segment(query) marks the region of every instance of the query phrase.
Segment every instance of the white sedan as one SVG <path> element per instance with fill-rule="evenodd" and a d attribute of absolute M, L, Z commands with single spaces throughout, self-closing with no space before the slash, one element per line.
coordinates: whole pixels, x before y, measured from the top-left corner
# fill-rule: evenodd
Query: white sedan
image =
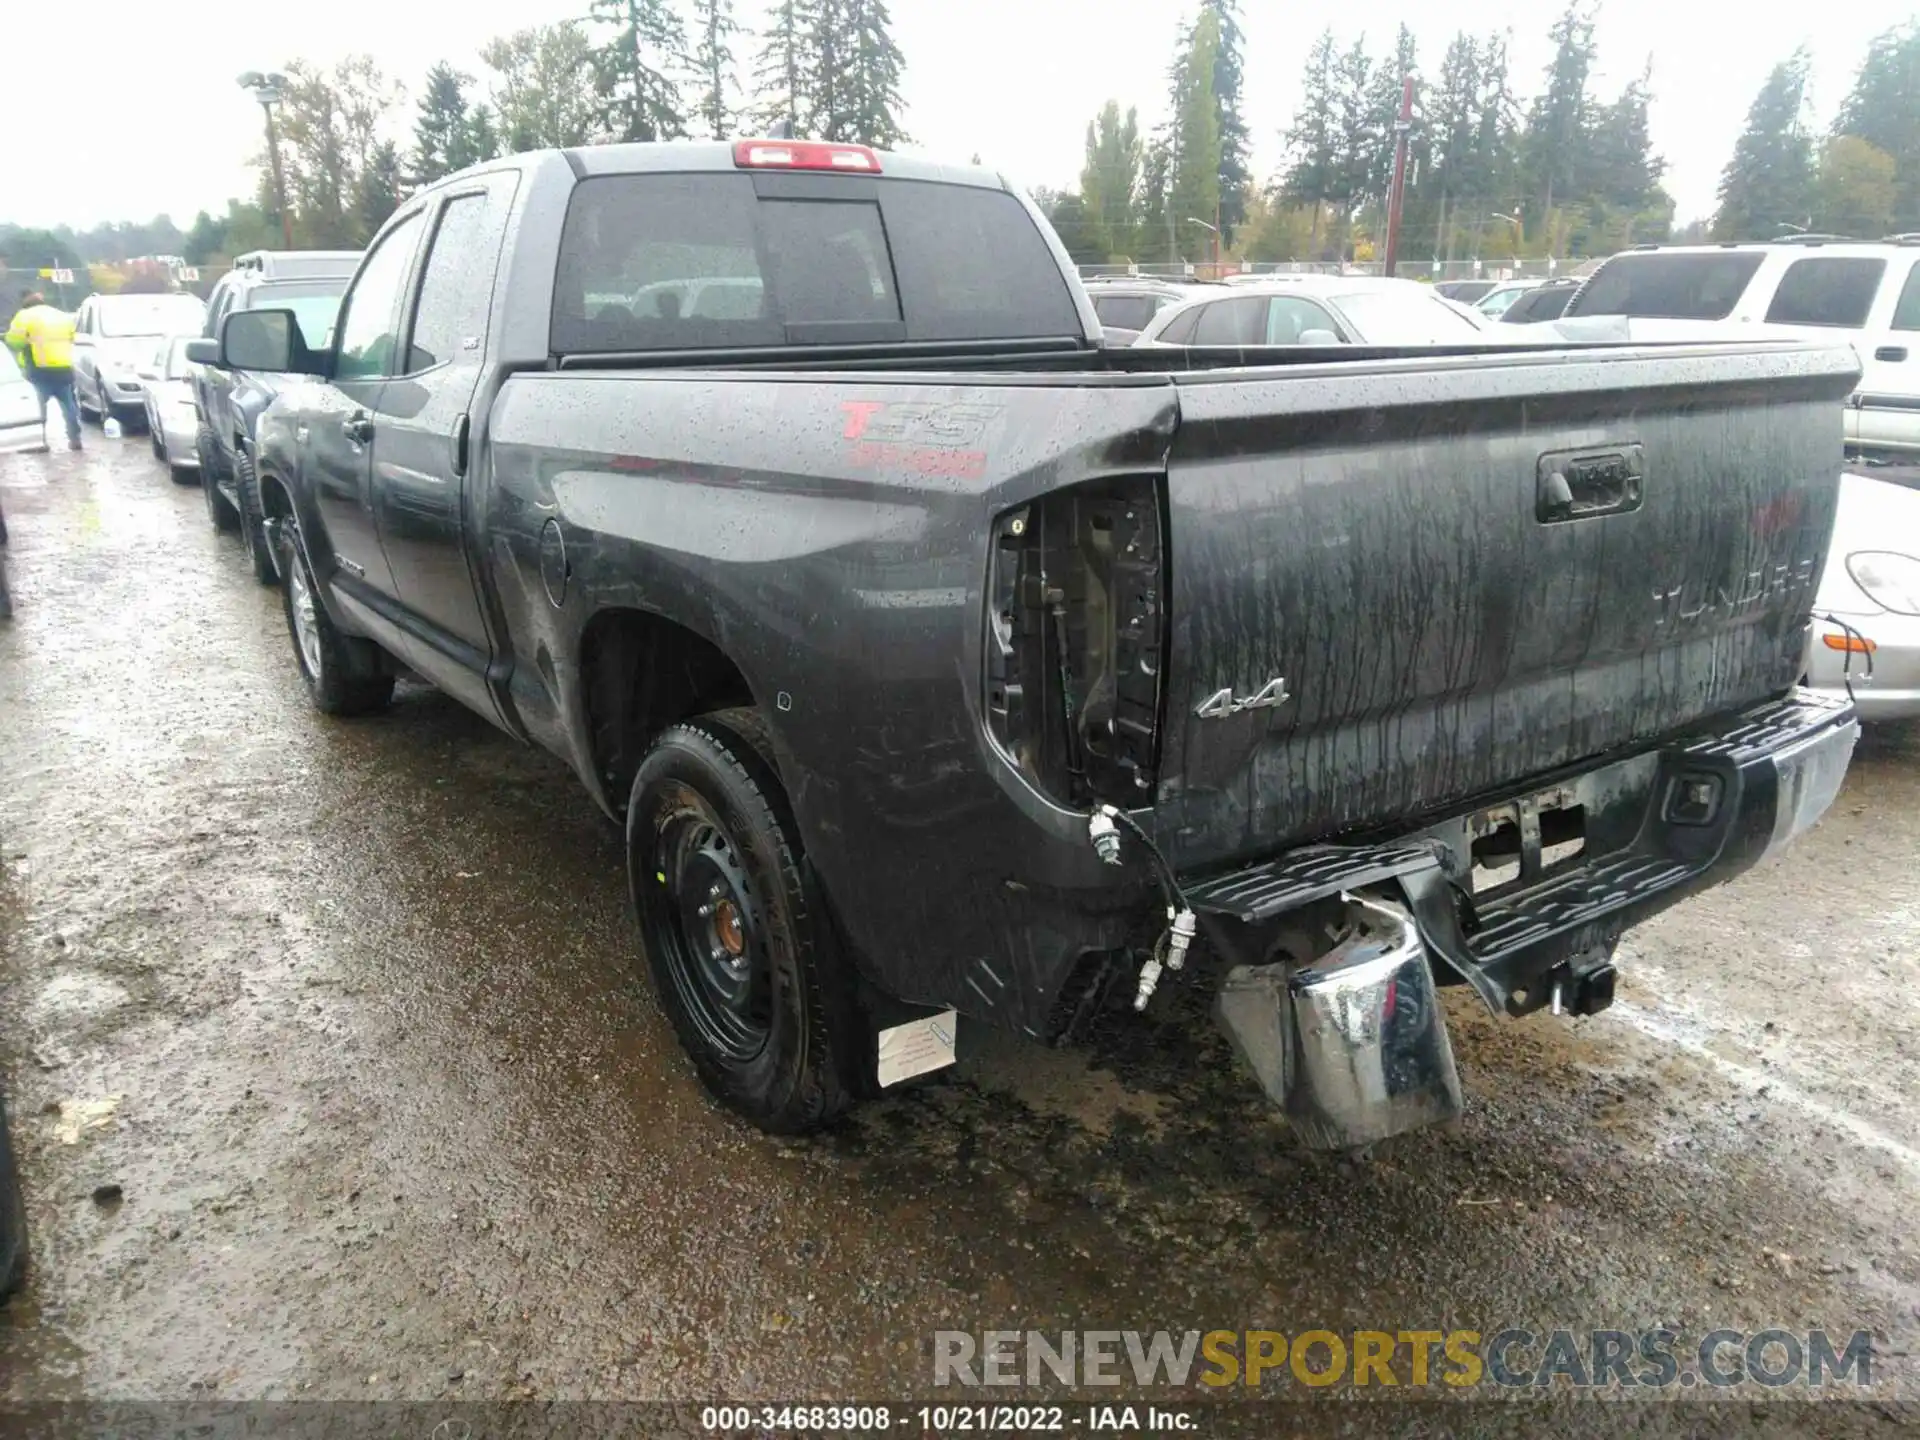
<path fill-rule="evenodd" d="M 191 367 L 184 352 L 192 337 L 181 336 L 165 342 L 138 369 L 149 436 L 155 456 L 169 466 L 175 481 L 191 480 L 199 468 L 197 444 L 198 423 Z"/>
<path fill-rule="evenodd" d="M 1844 474 L 1828 561 L 1817 594 L 1807 671 L 1809 685 L 1831 694 L 1852 696 L 1864 721 L 1920 718 L 1920 491 L 1858 474 Z"/>
<path fill-rule="evenodd" d="M 1441 297 L 1429 286 L 1401 279 L 1300 274 L 1237 285 L 1228 293 L 1200 297 L 1159 311 L 1135 343 L 1140 346 L 1377 345 L 1381 346 L 1472 345 L 1488 343 L 1487 325 L 1465 307 Z"/>

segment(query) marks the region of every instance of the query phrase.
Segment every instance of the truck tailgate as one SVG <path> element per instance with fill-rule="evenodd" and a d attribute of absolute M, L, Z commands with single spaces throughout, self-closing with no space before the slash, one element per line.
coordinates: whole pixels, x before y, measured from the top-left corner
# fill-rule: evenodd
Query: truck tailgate
<path fill-rule="evenodd" d="M 1841 403 L 1858 376 L 1852 350 L 1741 345 L 1474 357 L 1180 377 L 1181 416 L 1168 471 L 1172 621 L 1157 831 L 1176 866 L 1204 866 L 1260 854 L 1302 837 L 1381 828 L 1485 796 L 1578 760 L 1646 743 L 1788 688 L 1801 671 L 1807 620 L 1831 531 L 1841 459 Z"/>

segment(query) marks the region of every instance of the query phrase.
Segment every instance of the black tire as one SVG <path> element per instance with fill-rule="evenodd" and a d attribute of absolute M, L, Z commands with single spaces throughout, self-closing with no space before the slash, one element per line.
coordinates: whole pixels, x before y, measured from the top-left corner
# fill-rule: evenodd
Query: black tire
<path fill-rule="evenodd" d="M 161 427 L 154 425 L 149 417 L 147 427 L 151 450 L 155 458 L 164 464 L 170 464 L 167 448 Z"/>
<path fill-rule="evenodd" d="M 203 464 L 200 472 L 201 484 L 210 522 L 215 530 L 222 533 L 234 533 L 240 529 L 240 517 L 233 505 L 220 491 L 214 471 Z"/>
<path fill-rule="evenodd" d="M 175 484 L 183 486 L 196 485 L 200 484 L 201 471 L 198 467 L 173 464 L 170 467 L 170 477 Z"/>
<path fill-rule="evenodd" d="M 325 714 L 344 716 L 367 714 L 387 707 L 396 681 L 383 652 L 372 641 L 342 633 L 328 614 L 299 539 L 295 520 L 290 516 L 278 527 L 281 538 L 280 570 L 287 580 L 282 586 L 283 604 L 296 663 L 314 706 Z M 301 606 L 311 606 L 311 614 L 305 617 L 313 627 L 311 651 L 303 642 Z"/>
<path fill-rule="evenodd" d="M 4 1300 L 16 1290 L 24 1279 L 28 1253 L 23 1196 L 20 1189 L 4 1103 L 0 1099 L 0 1300 Z"/>
<path fill-rule="evenodd" d="M 718 1101 L 769 1133 L 796 1134 L 818 1129 L 845 1111 L 863 1091 L 857 1071 L 862 1031 L 851 978 L 774 763 L 763 720 L 754 710 L 734 709 L 696 718 L 666 730 L 644 756 L 632 784 L 627 821 L 629 878 L 643 943 L 661 1002 L 703 1083 Z"/>
<path fill-rule="evenodd" d="M 88 406 L 83 397 L 85 392 L 80 382 L 80 376 L 76 371 L 71 378 L 75 405 L 83 423 L 103 423 L 104 417 Z"/>
<path fill-rule="evenodd" d="M 238 499 L 239 525 L 253 575 L 261 585 L 270 587 L 279 583 L 279 569 L 266 533 L 256 471 L 250 457 L 244 451 L 235 457 L 235 488 Z"/>
<path fill-rule="evenodd" d="M 217 441 L 213 431 L 203 423 L 198 428 L 196 434 L 196 449 L 201 474 L 223 475 L 225 471 Z"/>

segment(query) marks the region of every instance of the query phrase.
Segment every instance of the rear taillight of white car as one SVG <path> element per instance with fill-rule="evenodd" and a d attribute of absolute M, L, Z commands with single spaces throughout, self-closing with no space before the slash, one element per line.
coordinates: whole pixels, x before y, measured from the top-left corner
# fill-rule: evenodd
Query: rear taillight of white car
<path fill-rule="evenodd" d="M 988 581 L 984 696 L 987 728 L 1012 762 L 1038 789 L 1063 805 L 1080 808 L 1103 801 L 1126 809 L 1151 803 L 1157 764 L 1166 628 L 1166 589 L 1161 496 L 1153 477 L 1119 477 L 1066 488 L 999 515 L 994 525 Z"/>

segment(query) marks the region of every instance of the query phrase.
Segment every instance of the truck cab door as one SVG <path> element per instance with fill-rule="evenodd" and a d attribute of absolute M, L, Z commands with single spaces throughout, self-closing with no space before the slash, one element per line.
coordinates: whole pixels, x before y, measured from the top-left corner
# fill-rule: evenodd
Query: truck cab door
<path fill-rule="evenodd" d="M 374 519 L 371 480 L 380 399 L 397 360 L 403 299 L 424 224 L 424 208 L 405 218 L 382 236 L 364 260 L 341 304 L 329 375 L 302 389 L 294 417 L 294 437 L 315 510 L 326 537 L 324 546 L 307 537 L 321 583 L 331 583 L 344 596 L 390 620 L 396 592 Z"/>
<path fill-rule="evenodd" d="M 437 685 L 488 714 L 495 709 L 485 679 L 493 648 L 469 560 L 478 517 L 466 513 L 466 481 L 485 414 L 473 414 L 486 395 L 487 344 L 497 269 L 518 176 L 508 173 L 477 177 L 470 188 L 450 192 L 428 217 L 432 234 L 420 266 L 399 361 L 377 404 L 372 483 L 377 526 L 407 621 L 424 650 L 408 659 Z"/>

